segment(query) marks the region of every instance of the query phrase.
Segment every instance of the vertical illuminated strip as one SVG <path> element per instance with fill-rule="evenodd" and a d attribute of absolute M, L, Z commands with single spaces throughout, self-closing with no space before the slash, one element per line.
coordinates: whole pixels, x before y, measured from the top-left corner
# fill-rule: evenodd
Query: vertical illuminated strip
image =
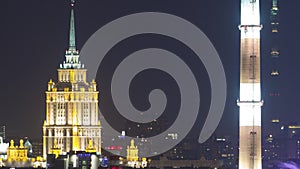
<path fill-rule="evenodd" d="M 261 97 L 260 70 L 260 31 L 261 27 L 260 23 L 259 0 L 241 0 L 241 24 L 239 27 L 241 32 L 240 53 L 240 98 L 238 102 L 238 106 L 240 107 L 240 114 L 239 123 L 240 127 L 239 156 L 239 169 L 262 169 L 261 150 L 261 108 L 262 104 Z"/>

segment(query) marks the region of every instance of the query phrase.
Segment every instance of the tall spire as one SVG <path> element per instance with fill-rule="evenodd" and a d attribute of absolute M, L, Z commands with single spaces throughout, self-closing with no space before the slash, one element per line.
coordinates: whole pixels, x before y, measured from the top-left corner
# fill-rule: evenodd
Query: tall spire
<path fill-rule="evenodd" d="M 69 50 L 74 51 L 76 50 L 75 41 L 75 27 L 74 12 L 75 0 L 71 0 L 71 10 L 70 25 L 69 40 Z"/>
<path fill-rule="evenodd" d="M 60 68 L 64 68 L 67 69 L 72 68 L 70 69 L 79 68 L 84 68 L 84 67 L 79 60 L 79 52 L 76 48 L 75 41 L 75 25 L 74 12 L 75 0 L 71 0 L 71 4 L 70 2 L 71 8 L 70 23 L 69 42 L 69 46 L 68 50 L 66 50 L 65 56 L 66 60 L 62 63 L 64 64 L 60 64 Z"/>
<path fill-rule="evenodd" d="M 272 5 L 273 3 L 273 7 L 277 7 L 277 0 L 273 0 Z"/>

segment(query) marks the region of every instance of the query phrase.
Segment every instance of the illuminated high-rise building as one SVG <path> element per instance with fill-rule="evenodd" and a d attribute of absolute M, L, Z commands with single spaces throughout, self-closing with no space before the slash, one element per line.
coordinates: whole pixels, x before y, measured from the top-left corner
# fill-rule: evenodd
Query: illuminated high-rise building
<path fill-rule="evenodd" d="M 70 32 L 69 37 L 69 47 L 65 54 L 65 60 L 57 70 L 58 72 L 58 79 L 57 83 L 51 80 L 48 83 L 48 87 L 46 92 L 46 119 L 43 126 L 43 155 L 45 158 L 47 154 L 51 153 L 53 149 L 60 149 L 61 154 L 71 151 L 83 151 L 89 148 L 89 144 L 92 142 L 97 152 L 101 153 L 101 128 L 98 113 L 98 95 L 99 93 L 96 88 L 96 83 L 94 80 L 90 83 L 86 82 L 87 76 L 87 68 L 86 70 L 79 60 L 79 52 L 76 48 L 75 41 L 75 31 L 74 12 L 75 0 L 71 0 Z"/>
<path fill-rule="evenodd" d="M 6 126 L 4 125 L 0 125 L 0 137 L 2 137 L 5 141 L 6 137 Z"/>
<path fill-rule="evenodd" d="M 261 97 L 260 59 L 260 31 L 262 27 L 260 23 L 260 7 L 259 0 L 241 0 L 241 24 L 239 27 L 241 32 L 240 43 L 240 97 L 238 101 L 239 111 L 239 126 L 239 169 L 262 169 L 261 137 L 261 108 L 262 104 Z"/>
<path fill-rule="evenodd" d="M 269 106 L 268 113 L 270 113 L 271 117 L 274 118 L 278 118 L 280 112 L 277 111 L 281 108 L 277 106 L 281 104 L 280 95 L 280 90 L 281 86 L 280 79 L 281 78 L 280 73 L 279 62 L 280 58 L 279 41 L 280 43 L 279 36 L 279 31 L 280 33 L 279 24 L 279 10 L 278 1 L 276 0 L 272 0 L 272 4 L 270 12 L 270 28 L 271 36 L 269 36 L 270 44 L 271 48 L 270 49 L 270 57 L 268 63 L 270 68 L 268 73 L 270 73 L 271 77 L 268 86 L 269 95 L 268 102 L 272 106 Z M 271 131 L 273 131 L 276 129 L 271 128 L 267 128 Z"/>
<path fill-rule="evenodd" d="M 266 32 L 266 36 L 268 40 L 268 52 L 265 58 L 266 63 L 264 69 L 266 70 L 264 78 L 268 83 L 265 84 L 265 96 L 266 103 L 268 103 L 264 109 L 266 113 L 264 117 L 265 122 L 269 123 L 271 121 L 275 119 L 279 120 L 283 120 L 281 117 L 282 109 L 281 105 L 282 101 L 280 95 L 281 97 L 282 80 L 280 62 L 281 53 L 280 48 L 280 30 L 279 15 L 279 11 L 278 0 L 270 0 L 270 22 L 269 26 L 266 26 L 268 32 Z M 281 134 L 278 131 L 278 126 L 274 125 L 270 126 L 268 124 L 268 127 L 264 128 L 264 137 L 268 137 L 270 134 L 276 137 L 277 134 Z"/>
<path fill-rule="evenodd" d="M 272 36 L 271 39 L 272 39 L 271 43 L 271 49 L 270 53 L 272 61 L 272 65 L 271 76 L 274 78 L 271 80 L 275 81 L 271 84 L 277 84 L 276 83 L 277 76 L 279 76 L 278 63 L 278 59 L 280 54 L 278 45 L 278 41 L 279 23 L 279 18 L 278 20 L 279 12 L 278 4 L 277 0 L 272 0 L 272 6 L 270 14 L 270 20 Z M 271 87 L 274 87 L 273 88 L 270 94 L 270 96 L 280 96 L 280 94 L 278 91 L 277 87 L 274 85 Z"/>

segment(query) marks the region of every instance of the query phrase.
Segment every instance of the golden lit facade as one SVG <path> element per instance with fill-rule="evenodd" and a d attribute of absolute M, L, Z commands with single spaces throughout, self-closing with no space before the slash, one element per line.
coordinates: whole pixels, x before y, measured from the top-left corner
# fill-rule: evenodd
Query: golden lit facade
<path fill-rule="evenodd" d="M 134 145 L 134 140 L 131 140 L 130 145 L 131 146 L 127 146 L 127 161 L 138 161 L 139 157 L 138 156 L 138 147 Z"/>
<path fill-rule="evenodd" d="M 43 153 L 44 159 L 48 153 L 49 154 L 53 153 L 53 149 L 60 149 L 59 153 L 65 153 L 71 151 L 84 151 L 92 142 L 97 153 L 101 153 L 101 127 L 98 115 L 98 95 L 99 93 L 96 88 L 96 83 L 94 80 L 88 84 L 87 79 L 87 69 L 85 69 L 83 64 L 80 63 L 79 58 L 79 52 L 76 48 L 75 43 L 74 9 L 74 0 L 71 0 L 71 7 L 70 32 L 69 48 L 65 54 L 65 60 L 58 70 L 58 79 L 57 83 L 51 80 L 48 83 L 46 94 L 46 119 L 43 126 Z"/>
<path fill-rule="evenodd" d="M 21 138 L 20 143 L 20 145 L 19 146 L 15 146 L 13 140 L 10 141 L 10 145 L 7 150 L 7 161 L 10 162 L 26 162 L 28 159 L 27 152 L 28 154 L 28 148 L 26 147 L 24 147 L 24 142 Z"/>
<path fill-rule="evenodd" d="M 130 146 L 127 146 L 127 150 L 126 148 L 127 154 L 125 166 L 132 168 L 146 168 L 148 166 L 148 162 L 146 158 L 139 158 L 138 150 L 138 146 L 135 146 L 134 141 L 135 140 L 131 140 L 130 142 Z"/>

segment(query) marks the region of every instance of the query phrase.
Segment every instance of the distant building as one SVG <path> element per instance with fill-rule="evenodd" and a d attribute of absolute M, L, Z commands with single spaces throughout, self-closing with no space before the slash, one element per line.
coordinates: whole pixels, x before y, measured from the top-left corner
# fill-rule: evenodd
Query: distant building
<path fill-rule="evenodd" d="M 159 160 L 152 160 L 149 165 L 149 167 L 154 168 L 189 168 L 187 169 L 194 168 L 208 168 L 206 169 L 215 168 L 222 168 L 222 163 L 218 160 L 208 160 L 203 157 L 199 159 L 195 160 L 170 160 L 166 158 L 168 157 L 160 157 Z"/>
<path fill-rule="evenodd" d="M 218 160 L 222 161 L 223 165 L 223 167 L 232 169 L 237 168 L 238 154 L 238 146 L 237 142 L 234 141 L 234 138 L 227 136 L 225 137 L 219 137 L 215 138 L 215 140 L 217 148 L 217 154 Z"/>
<path fill-rule="evenodd" d="M 127 155 L 126 159 L 129 161 L 138 161 L 139 158 L 138 153 L 138 147 L 134 145 L 134 140 L 131 140 L 130 145 L 131 146 L 127 146 Z"/>
<path fill-rule="evenodd" d="M 5 140 L 6 138 L 6 126 L 4 125 L 0 125 L 0 137 L 4 138 L 2 139 Z"/>
<path fill-rule="evenodd" d="M 72 151 L 84 151 L 87 147 L 90 140 L 92 140 L 97 152 L 101 152 L 101 128 L 98 113 L 98 95 L 99 93 L 96 88 L 96 83 L 94 80 L 90 83 L 87 82 L 87 68 L 86 70 L 79 60 L 79 52 L 76 48 L 75 43 L 74 5 L 75 0 L 71 0 L 70 34 L 69 38 L 69 47 L 65 54 L 65 60 L 58 69 L 58 82 L 56 83 L 51 80 L 48 83 L 48 88 L 46 92 L 46 119 L 43 126 L 43 157 L 46 158 L 47 154 L 51 153 L 51 149 L 54 148 L 54 143 L 56 143 L 57 149 L 60 149 L 62 154 Z"/>
<path fill-rule="evenodd" d="M 205 154 L 203 154 L 204 151 L 199 152 L 200 147 L 199 147 L 198 143 L 195 143 L 195 140 L 192 138 L 188 136 L 177 145 L 162 155 L 165 157 L 171 160 L 194 160 L 198 159 Z M 165 140 L 167 141 L 170 139 L 176 139 L 177 135 L 177 134 L 172 135 L 176 137 L 170 137 L 170 135 L 168 139 Z"/>
<path fill-rule="evenodd" d="M 134 140 L 131 140 L 129 145 L 126 150 L 127 152 L 126 160 L 122 160 L 122 158 L 121 157 L 119 161 L 125 166 L 135 168 L 143 168 L 147 167 L 148 164 L 147 163 L 146 158 L 140 158 L 139 156 L 139 152 L 138 145 L 137 147 L 134 143 Z"/>
<path fill-rule="evenodd" d="M 47 157 L 47 168 L 50 169 L 63 169 L 76 168 L 85 169 L 83 168 L 90 169 L 98 169 L 101 163 L 102 158 L 98 155 L 95 153 L 91 153 L 84 151 L 71 151 L 64 155 L 60 155 L 57 157 L 54 155 L 49 154 Z"/>
<path fill-rule="evenodd" d="M 276 130 L 278 131 L 274 131 L 274 135 L 270 134 L 269 136 L 264 139 L 264 143 L 263 152 L 264 152 L 263 157 L 265 167 L 271 166 L 277 162 L 280 161 L 300 161 L 300 126 L 296 123 L 292 123 L 288 125 L 277 124 L 279 125 L 277 126 L 282 126 Z"/>
<path fill-rule="evenodd" d="M 42 158 L 43 154 L 43 145 L 42 141 L 33 140 L 32 143 L 32 149 L 33 153 L 32 151 L 32 156 L 35 157 L 41 156 Z"/>
<path fill-rule="evenodd" d="M 19 146 L 15 145 L 13 140 L 10 141 L 10 145 L 7 150 L 7 158 L 4 163 L 5 163 L 5 166 L 8 167 L 15 168 L 13 167 L 19 168 L 28 167 L 32 167 L 32 162 L 30 158 L 28 158 L 28 150 L 26 146 L 25 148 L 24 141 L 21 139 L 19 143 Z"/>
<path fill-rule="evenodd" d="M 265 110 L 270 118 L 274 118 L 271 120 L 276 120 L 280 116 L 280 112 L 279 112 L 281 104 L 280 96 L 281 94 L 280 88 L 282 88 L 281 85 L 281 76 L 280 61 L 281 53 L 279 43 L 280 45 L 280 34 L 279 15 L 279 11 L 278 0 L 271 0 L 272 2 L 270 12 L 270 28 L 268 34 L 266 34 L 266 38 L 268 36 L 270 48 L 268 54 L 269 57 L 267 58 L 266 63 L 269 64 L 265 67 L 266 71 L 269 74 L 265 77 L 268 79 L 269 83 L 264 85 L 268 96 L 265 98 L 267 103 Z M 275 129 L 269 127 L 264 129 L 264 131 L 272 131 Z M 270 134 L 275 134 L 273 133 L 269 133 L 264 136 L 266 137 Z"/>
<path fill-rule="evenodd" d="M 300 159 L 300 125 L 289 125 L 287 128 L 287 132 L 288 136 L 286 142 L 287 158 L 292 159 Z"/>
<path fill-rule="evenodd" d="M 266 162 L 272 161 L 277 161 L 282 159 L 282 155 L 284 154 L 284 151 L 282 151 L 282 146 L 279 138 L 277 137 L 273 138 L 275 137 L 273 135 L 269 135 L 264 141 L 263 154 L 263 161 Z"/>
<path fill-rule="evenodd" d="M 279 60 L 280 52 L 278 44 L 279 40 L 278 41 L 279 25 L 279 9 L 277 0 L 272 0 L 272 5 L 270 15 L 271 32 L 272 34 L 271 38 L 272 46 L 270 51 L 271 61 L 272 67 L 270 73 L 270 74 L 272 77 L 272 83 L 270 94 L 271 98 L 273 96 L 280 96 L 280 92 L 278 90 L 279 86 L 278 85 L 279 81 L 278 80 L 278 76 L 280 75 L 279 68 Z"/>
<path fill-rule="evenodd" d="M 28 159 L 27 153 L 28 149 L 24 146 L 24 142 L 21 138 L 20 143 L 20 145 L 19 146 L 15 146 L 13 140 L 10 141 L 10 145 L 7 151 L 7 161 L 10 162 L 26 162 Z"/>
<path fill-rule="evenodd" d="M 2 159 L 7 157 L 4 156 L 6 156 L 8 147 L 9 147 L 9 143 L 4 143 L 3 139 L 4 138 L 0 137 L 0 156 Z"/>

